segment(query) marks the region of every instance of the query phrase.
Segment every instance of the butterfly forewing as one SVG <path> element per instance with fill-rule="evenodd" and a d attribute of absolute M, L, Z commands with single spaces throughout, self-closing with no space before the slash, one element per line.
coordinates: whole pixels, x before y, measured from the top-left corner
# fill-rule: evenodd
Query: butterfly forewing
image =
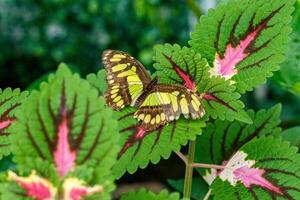
<path fill-rule="evenodd" d="M 164 125 L 169 122 L 179 118 L 182 113 L 186 118 L 192 118 L 194 119 L 201 118 L 205 113 L 201 103 L 201 97 L 196 93 L 189 90 L 184 87 L 185 86 L 175 85 L 157 84 L 152 91 L 150 91 L 145 99 L 139 107 L 134 116 L 141 121 L 141 126 L 148 130 L 152 130 Z"/>
<path fill-rule="evenodd" d="M 105 97 L 108 104 L 113 108 L 117 110 L 122 108 L 127 105 L 134 105 L 135 102 L 145 89 L 151 80 L 147 72 L 140 62 L 135 59 L 126 53 L 119 51 L 112 50 L 108 50 L 103 53 L 102 57 L 103 63 L 107 73 L 107 80 L 108 86 Z"/>

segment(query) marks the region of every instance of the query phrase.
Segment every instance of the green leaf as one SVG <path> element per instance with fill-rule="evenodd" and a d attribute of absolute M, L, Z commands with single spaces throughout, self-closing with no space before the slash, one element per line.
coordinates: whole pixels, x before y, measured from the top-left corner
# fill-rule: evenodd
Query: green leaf
<path fill-rule="evenodd" d="M 178 200 L 180 199 L 180 195 L 177 193 L 173 193 L 169 194 L 166 189 L 162 191 L 158 194 L 156 194 L 150 191 L 148 191 L 145 189 L 140 189 L 139 191 L 135 192 L 134 191 L 130 192 L 129 193 L 122 196 L 120 200 Z"/>
<path fill-rule="evenodd" d="M 182 145 L 186 145 L 189 140 L 195 140 L 197 135 L 202 134 L 202 129 L 206 124 L 206 117 L 198 120 L 188 120 L 182 117 L 155 131 L 143 133 L 144 134 L 138 136 L 138 127 L 137 120 L 133 116 L 135 109 L 129 107 L 115 113 L 119 120 L 119 131 L 121 135 L 120 144 L 123 148 L 119 153 L 119 158 L 113 169 L 115 176 L 119 178 L 127 171 L 131 174 L 135 172 L 139 168 L 145 168 L 151 162 L 156 165 L 160 161 L 161 157 L 165 159 L 169 158 L 173 150 L 174 151 L 179 151 Z"/>
<path fill-rule="evenodd" d="M 291 144 L 292 145 L 297 147 L 300 148 L 300 126 L 295 127 L 291 128 L 290 128 L 283 131 L 282 134 L 282 138 L 285 140 L 290 142 Z"/>
<path fill-rule="evenodd" d="M 281 66 L 281 70 L 275 73 L 273 79 L 276 83 L 280 85 L 285 89 L 299 96 L 300 94 L 300 60 L 300 55 L 299 51 L 300 47 L 300 39 L 299 41 L 300 33 L 300 3 L 298 0 L 295 6 L 295 11 L 293 14 L 293 20 L 292 22 L 293 32 L 291 36 L 291 42 L 289 48 L 289 50 L 286 55 L 286 60 Z"/>
<path fill-rule="evenodd" d="M 47 83 L 43 82 L 40 87 L 40 91 L 34 90 L 28 98 L 20 108 L 15 121 L 11 127 L 11 138 L 15 155 L 14 159 L 17 164 L 17 169 L 25 175 L 30 174 L 32 170 L 36 170 L 41 177 L 48 178 L 54 183 L 58 184 L 66 178 L 81 175 L 84 180 L 89 184 L 99 184 L 105 186 L 104 192 L 101 195 L 101 199 L 109 199 L 109 193 L 113 190 L 111 169 L 115 162 L 119 148 L 118 144 L 119 140 L 119 136 L 117 130 L 117 121 L 114 117 L 111 109 L 105 107 L 105 102 L 103 98 L 99 98 L 97 90 L 90 85 L 87 81 L 80 78 L 78 74 L 72 74 L 65 64 L 61 64 L 55 74 L 50 75 Z"/>
<path fill-rule="evenodd" d="M 196 26 L 195 31 L 191 33 L 191 39 L 189 43 L 196 52 L 207 58 L 209 65 L 213 67 L 210 72 L 212 76 L 221 76 L 236 82 L 237 90 L 242 93 L 253 90 L 254 87 L 265 82 L 267 77 L 272 76 L 272 72 L 278 70 L 280 65 L 284 60 L 284 55 L 287 50 L 289 39 L 288 35 L 291 31 L 289 24 L 291 20 L 291 15 L 293 8 L 294 0 L 274 0 L 271 2 L 267 0 L 260 0 L 256 1 L 248 0 L 231 0 L 226 4 L 221 4 L 215 9 L 209 10 L 208 15 L 200 17 L 200 21 Z"/>
<path fill-rule="evenodd" d="M 226 119 L 232 121 L 236 119 L 244 122 L 251 123 L 251 119 L 243 109 L 245 105 L 239 100 L 240 96 L 235 90 L 235 86 L 231 84 L 231 82 L 219 77 L 209 77 L 209 67 L 205 59 L 202 58 L 200 54 L 195 53 L 195 51 L 190 48 L 184 47 L 182 48 L 178 45 L 164 44 L 166 45 L 158 45 L 154 47 L 155 53 L 154 58 L 155 62 L 154 66 L 157 70 L 156 75 L 158 75 L 160 82 L 171 84 L 180 84 L 184 85 L 191 90 L 197 90 L 204 97 L 202 102 L 207 115 L 215 119 L 219 118 L 223 120 Z"/>
<path fill-rule="evenodd" d="M 242 147 L 227 163 L 224 170 L 220 172 L 218 176 L 211 186 L 214 199 L 232 200 L 245 199 L 300 199 L 300 154 L 297 153 L 297 148 L 288 146 L 290 145 L 286 142 L 282 142 L 280 138 L 264 137 L 254 139 Z"/>
<path fill-rule="evenodd" d="M 244 110 L 244 106 L 243 102 L 239 100 L 241 96 L 238 92 L 235 91 L 236 87 L 229 82 L 220 77 L 212 77 L 212 78 L 198 87 L 199 91 L 205 91 L 202 102 L 204 107 L 207 114 L 214 119 L 228 120 L 230 121 L 237 120 L 242 122 L 251 124 L 252 120 Z"/>
<path fill-rule="evenodd" d="M 0 159 L 1 161 L 2 157 L 7 155 L 11 152 L 9 136 L 11 133 L 9 130 L 9 128 L 14 121 L 15 119 L 15 112 L 26 98 L 28 96 L 28 92 L 20 92 L 20 89 L 16 89 L 12 90 L 11 88 L 7 88 L 3 90 L 0 89 Z"/>
<path fill-rule="evenodd" d="M 98 95 L 100 96 L 104 96 L 107 86 L 106 77 L 106 73 L 104 69 L 100 70 L 99 70 L 97 74 L 91 74 L 87 75 L 87 78 L 86 78 L 89 83 L 98 90 Z"/>
<path fill-rule="evenodd" d="M 194 177 L 193 179 L 192 188 L 192 192 L 191 197 L 196 200 L 203 200 L 209 189 L 208 185 L 203 178 L 199 177 Z M 182 193 L 183 193 L 184 183 L 184 179 L 176 180 L 169 179 L 168 182 L 173 188 Z"/>
<path fill-rule="evenodd" d="M 189 120 L 181 118 L 158 130 L 144 133 L 140 139 L 135 138 L 137 134 L 137 120 L 132 117 L 137 108 L 127 107 L 118 112 L 114 112 L 115 116 L 119 119 L 119 130 L 121 138 L 120 141 L 120 146 L 123 147 L 119 153 L 119 158 L 113 169 L 115 175 L 118 179 L 127 171 L 132 174 L 139 168 L 144 168 L 151 162 L 155 164 L 159 162 L 161 158 L 167 159 L 173 151 L 179 151 L 182 145 L 186 145 L 189 140 L 195 140 L 196 136 L 201 134 L 201 130 L 205 125 L 206 117 L 199 120 Z M 88 79 L 91 84 L 100 91 L 99 93 L 104 94 L 106 87 L 105 75 L 104 70 L 100 70 L 97 75 L 89 75 Z"/>
<path fill-rule="evenodd" d="M 217 120 L 212 123 L 208 123 L 206 128 L 203 131 L 203 135 L 197 138 L 195 158 L 195 162 L 213 164 L 217 164 L 222 165 L 228 161 L 236 151 L 237 151 L 245 144 L 255 138 L 264 135 L 279 135 L 281 129 L 278 127 L 280 123 L 280 116 L 281 106 L 277 105 L 268 110 L 261 110 L 256 113 L 252 110 L 248 110 L 248 114 L 251 118 L 253 120 L 253 124 L 246 124 L 238 121 L 233 122 Z M 200 169 L 199 170 L 200 173 L 209 184 L 216 178 L 216 170 Z"/>

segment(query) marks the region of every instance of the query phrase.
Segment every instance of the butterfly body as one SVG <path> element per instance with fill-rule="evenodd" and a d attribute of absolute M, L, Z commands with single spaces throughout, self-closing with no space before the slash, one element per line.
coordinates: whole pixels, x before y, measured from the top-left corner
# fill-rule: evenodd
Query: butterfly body
<path fill-rule="evenodd" d="M 138 108 L 134 115 L 140 122 L 140 127 L 144 128 L 147 131 L 151 131 L 172 121 L 179 118 L 182 115 L 187 118 L 191 118 L 195 119 L 203 117 L 205 113 L 201 103 L 201 97 L 197 92 L 189 90 L 185 86 L 172 84 L 164 84 L 158 83 L 157 77 L 151 80 L 149 75 L 141 63 L 126 53 L 119 51 L 109 50 L 104 52 L 102 58 L 107 74 L 107 78 L 108 88 L 105 97 L 109 106 L 116 110 L 119 110 L 128 105 L 134 106 Z"/>

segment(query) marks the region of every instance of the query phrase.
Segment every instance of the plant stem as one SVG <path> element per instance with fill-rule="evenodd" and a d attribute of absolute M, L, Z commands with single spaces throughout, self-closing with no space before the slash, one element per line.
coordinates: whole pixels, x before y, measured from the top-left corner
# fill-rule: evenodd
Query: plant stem
<path fill-rule="evenodd" d="M 207 168 L 220 169 L 224 169 L 227 167 L 220 165 L 209 164 L 201 163 L 194 163 L 193 162 L 192 167 L 197 168 Z"/>
<path fill-rule="evenodd" d="M 201 9 L 195 0 L 186 0 L 186 1 L 188 5 L 192 10 L 195 15 L 196 15 L 199 19 L 202 14 L 202 10 Z"/>
<path fill-rule="evenodd" d="M 185 176 L 184 184 L 183 197 L 186 199 L 190 199 L 191 197 L 192 188 L 193 172 L 193 166 L 195 151 L 195 141 L 189 141 L 188 157 L 186 165 L 186 169 Z"/>

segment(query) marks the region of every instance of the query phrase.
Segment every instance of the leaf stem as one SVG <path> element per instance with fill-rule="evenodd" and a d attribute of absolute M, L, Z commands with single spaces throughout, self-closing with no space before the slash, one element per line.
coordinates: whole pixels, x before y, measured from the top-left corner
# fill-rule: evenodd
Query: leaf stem
<path fill-rule="evenodd" d="M 220 169 L 224 169 L 227 167 L 220 165 L 209 164 L 201 163 L 194 163 L 193 162 L 192 167 L 197 168 L 207 168 Z"/>
<path fill-rule="evenodd" d="M 183 197 L 186 199 L 190 199 L 191 197 L 192 188 L 193 170 L 193 166 L 195 151 L 195 141 L 189 141 L 188 155 L 186 164 L 186 168 L 184 184 Z"/>
<path fill-rule="evenodd" d="M 201 9 L 200 7 L 195 0 L 186 0 L 187 5 L 189 6 L 195 15 L 196 15 L 199 19 L 202 14 L 203 14 Z"/>

